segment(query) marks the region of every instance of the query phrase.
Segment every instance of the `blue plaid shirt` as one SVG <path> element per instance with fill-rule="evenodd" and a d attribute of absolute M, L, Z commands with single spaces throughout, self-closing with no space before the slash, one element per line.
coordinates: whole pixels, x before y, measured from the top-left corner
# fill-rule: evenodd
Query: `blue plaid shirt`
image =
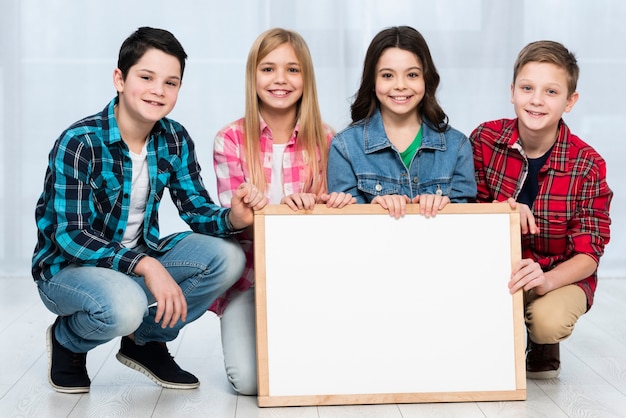
<path fill-rule="evenodd" d="M 58 138 L 50 154 L 43 191 L 36 206 L 36 218 L 38 238 L 32 262 L 32 278 L 47 280 L 70 264 L 104 267 L 130 274 L 138 262 L 147 255 L 133 249 L 124 247 L 121 243 L 126 227 L 129 213 L 132 173 L 132 163 L 128 148 L 122 139 L 114 114 L 115 97 L 103 111 L 73 124 Z M 165 187 L 169 189 L 170 195 L 182 218 L 194 232 L 217 236 L 228 236 L 240 231 L 234 230 L 227 217 L 230 210 L 214 204 L 203 185 L 193 143 L 184 127 L 172 120 L 164 118 L 155 124 L 147 143 L 147 155 L 150 189 L 146 207 L 141 243 L 158 252 L 166 252 L 192 231 L 187 231 L 159 238 L 158 210 Z"/>

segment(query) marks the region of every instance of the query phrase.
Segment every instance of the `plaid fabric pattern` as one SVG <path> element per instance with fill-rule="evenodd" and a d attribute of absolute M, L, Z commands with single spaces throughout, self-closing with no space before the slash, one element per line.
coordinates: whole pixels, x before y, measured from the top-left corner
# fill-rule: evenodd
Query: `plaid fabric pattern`
<path fill-rule="evenodd" d="M 114 114 L 115 97 L 102 112 L 78 121 L 61 134 L 50 153 L 43 191 L 38 201 L 35 214 L 38 232 L 38 241 L 33 255 L 32 272 L 34 279 L 49 279 L 67 265 L 74 264 L 104 267 L 130 274 L 144 254 L 121 245 L 128 217 L 132 179 L 132 163 L 127 146 L 122 139 Z M 150 190 L 146 206 L 142 243 L 155 251 L 165 252 L 190 233 L 189 231 L 159 238 L 158 209 L 166 186 L 183 220 L 196 232 L 218 236 L 229 236 L 235 233 L 227 217 L 229 210 L 214 204 L 203 185 L 193 143 L 183 126 L 165 117 L 156 123 L 148 139 L 147 158 L 149 168 Z"/>
<path fill-rule="evenodd" d="M 523 235 L 522 240 L 522 257 L 536 260 L 546 272 L 577 254 L 587 254 L 598 262 L 610 237 L 610 204 L 613 194 L 606 181 L 606 163 L 594 149 L 570 132 L 566 124 L 561 120 L 557 139 L 549 158 L 538 174 L 539 191 L 532 208 L 540 232 L 535 235 Z M 481 202 L 504 201 L 510 197 L 517 198 L 527 175 L 528 163 L 521 146 L 516 119 L 503 119 L 482 124 L 469 136 L 473 146 L 475 169 L 478 191 L 477 200 Z M 589 309 L 592 305 L 597 282 L 597 271 L 592 275 L 576 283 L 586 293 Z"/>
<path fill-rule="evenodd" d="M 214 166 L 216 174 L 219 200 L 221 205 L 225 207 L 230 207 L 230 201 L 237 187 L 244 182 L 251 182 L 245 159 L 244 146 L 244 119 L 242 118 L 225 127 L 217 133 L 214 142 Z M 285 196 L 297 193 L 311 192 L 305 189 L 305 183 L 307 172 L 307 156 L 295 148 L 300 124 L 296 124 L 295 128 L 285 150 L 283 161 L 283 191 Z M 227 293 L 216 300 L 210 309 L 218 315 L 222 314 L 229 301 L 239 293 L 248 289 L 254 284 L 253 253 L 253 243 L 250 235 L 246 231 L 237 237 L 246 255 L 246 264 L 242 277 Z M 260 148 L 267 188 L 265 192 L 266 198 L 269 194 L 269 186 L 272 181 L 272 149 L 273 139 L 271 130 L 265 121 L 261 119 L 260 128 Z M 324 126 L 328 143 L 332 140 L 334 133 L 331 127 L 325 124 Z"/>

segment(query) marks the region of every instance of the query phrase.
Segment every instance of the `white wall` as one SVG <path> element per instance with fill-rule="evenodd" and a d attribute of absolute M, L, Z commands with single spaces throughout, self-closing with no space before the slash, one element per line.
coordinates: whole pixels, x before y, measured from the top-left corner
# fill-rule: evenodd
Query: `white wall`
<path fill-rule="evenodd" d="M 626 59 L 626 3 L 621 0 L 536 0 L 516 1 L 484 0 L 230 0 L 226 2 L 209 0 L 3 0 L 3 11 L 0 15 L 0 254 L 0 276 L 29 274 L 31 253 L 35 243 L 34 207 L 42 186 L 47 156 L 55 138 L 73 121 L 101 110 L 115 94 L 111 79 L 121 42 L 140 25 L 159 27 L 173 31 L 190 55 L 178 104 L 171 117 L 185 124 L 196 142 L 205 182 L 215 197 L 215 180 L 211 161 L 212 139 L 218 129 L 243 113 L 245 59 L 251 43 L 261 31 L 276 25 L 299 31 L 308 42 L 314 60 L 322 110 L 325 120 L 339 130 L 349 122 L 349 105 L 358 85 L 364 52 L 373 35 L 386 26 L 408 24 L 418 29 L 425 35 L 442 78 L 439 98 L 453 126 L 469 134 L 478 123 L 490 119 L 514 116 L 509 96 L 513 62 L 518 51 L 528 42 L 540 39 L 560 40 L 577 54 L 581 70 L 578 105 L 565 118 L 573 131 L 596 148 L 607 159 L 609 182 L 614 191 L 612 240 L 601 263 L 601 276 L 626 276 L 626 261 L 622 255 L 626 247 L 624 211 L 626 205 L 621 180 L 626 173 L 626 143 L 621 138 L 626 120 L 625 87 L 621 77 Z M 169 232 L 183 227 L 170 206 L 162 208 L 163 231 Z"/>

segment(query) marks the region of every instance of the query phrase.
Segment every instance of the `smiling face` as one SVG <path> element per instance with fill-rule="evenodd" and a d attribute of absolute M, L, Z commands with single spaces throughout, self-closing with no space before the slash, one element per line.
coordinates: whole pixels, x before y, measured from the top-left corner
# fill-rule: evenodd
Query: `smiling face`
<path fill-rule="evenodd" d="M 125 78 L 120 69 L 114 70 L 114 84 L 118 92 L 119 100 L 117 113 L 118 117 L 118 124 L 131 123 L 140 127 L 151 129 L 155 122 L 169 114 L 174 107 L 176 103 L 181 84 L 181 68 L 179 60 L 173 56 L 154 48 L 146 51 L 139 61 L 129 69 Z"/>
<path fill-rule="evenodd" d="M 425 95 L 425 83 L 423 75 L 423 65 L 416 55 L 411 52 L 398 48 L 388 48 L 380 56 L 376 68 L 375 92 L 380 104 L 381 112 L 384 116 L 418 116 L 415 110 Z"/>
<path fill-rule="evenodd" d="M 295 116 L 298 102 L 302 96 L 303 92 L 303 80 L 300 65 L 293 47 L 288 43 L 283 43 L 261 59 L 257 66 L 256 75 L 256 92 L 259 99 L 259 107 L 262 114 L 266 112 L 293 112 Z"/>
<path fill-rule="evenodd" d="M 577 101 L 579 95 L 575 92 L 568 96 L 568 80 L 566 71 L 555 64 L 539 62 L 529 62 L 521 68 L 514 83 L 511 87 L 511 98 L 518 120 L 521 138 L 533 136 L 538 137 L 544 136 L 552 141 L 559 122 L 564 112 L 569 112 Z"/>

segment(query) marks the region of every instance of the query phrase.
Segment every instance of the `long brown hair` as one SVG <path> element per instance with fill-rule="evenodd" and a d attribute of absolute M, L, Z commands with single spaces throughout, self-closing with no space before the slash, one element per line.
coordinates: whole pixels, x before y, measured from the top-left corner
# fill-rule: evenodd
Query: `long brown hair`
<path fill-rule="evenodd" d="M 379 101 L 375 94 L 376 68 L 381 55 L 387 48 L 399 48 L 410 52 L 416 55 L 422 63 L 425 85 L 425 95 L 417 107 L 417 112 L 433 124 L 433 129 L 442 132 L 446 130 L 448 123 L 448 118 L 436 99 L 436 91 L 440 81 L 440 77 L 437 71 L 424 37 L 414 28 L 407 26 L 398 26 L 384 29 L 373 38 L 366 53 L 361 84 L 351 108 L 352 123 L 371 117 L 379 105 Z"/>
<path fill-rule="evenodd" d="M 303 38 L 296 32 L 280 28 L 273 28 L 262 33 L 254 42 L 249 53 L 246 66 L 245 140 L 244 145 L 250 180 L 259 190 L 266 191 L 267 186 L 261 159 L 260 144 L 260 124 L 259 101 L 256 91 L 256 77 L 258 64 L 272 51 L 281 45 L 287 43 L 292 46 L 299 62 L 303 81 L 303 91 L 302 96 L 297 105 L 297 119 L 299 123 L 299 129 L 296 146 L 309 168 L 303 191 L 314 193 L 318 196 L 326 190 L 326 172 L 328 148 L 327 138 L 319 108 L 313 64 L 309 49 Z"/>

